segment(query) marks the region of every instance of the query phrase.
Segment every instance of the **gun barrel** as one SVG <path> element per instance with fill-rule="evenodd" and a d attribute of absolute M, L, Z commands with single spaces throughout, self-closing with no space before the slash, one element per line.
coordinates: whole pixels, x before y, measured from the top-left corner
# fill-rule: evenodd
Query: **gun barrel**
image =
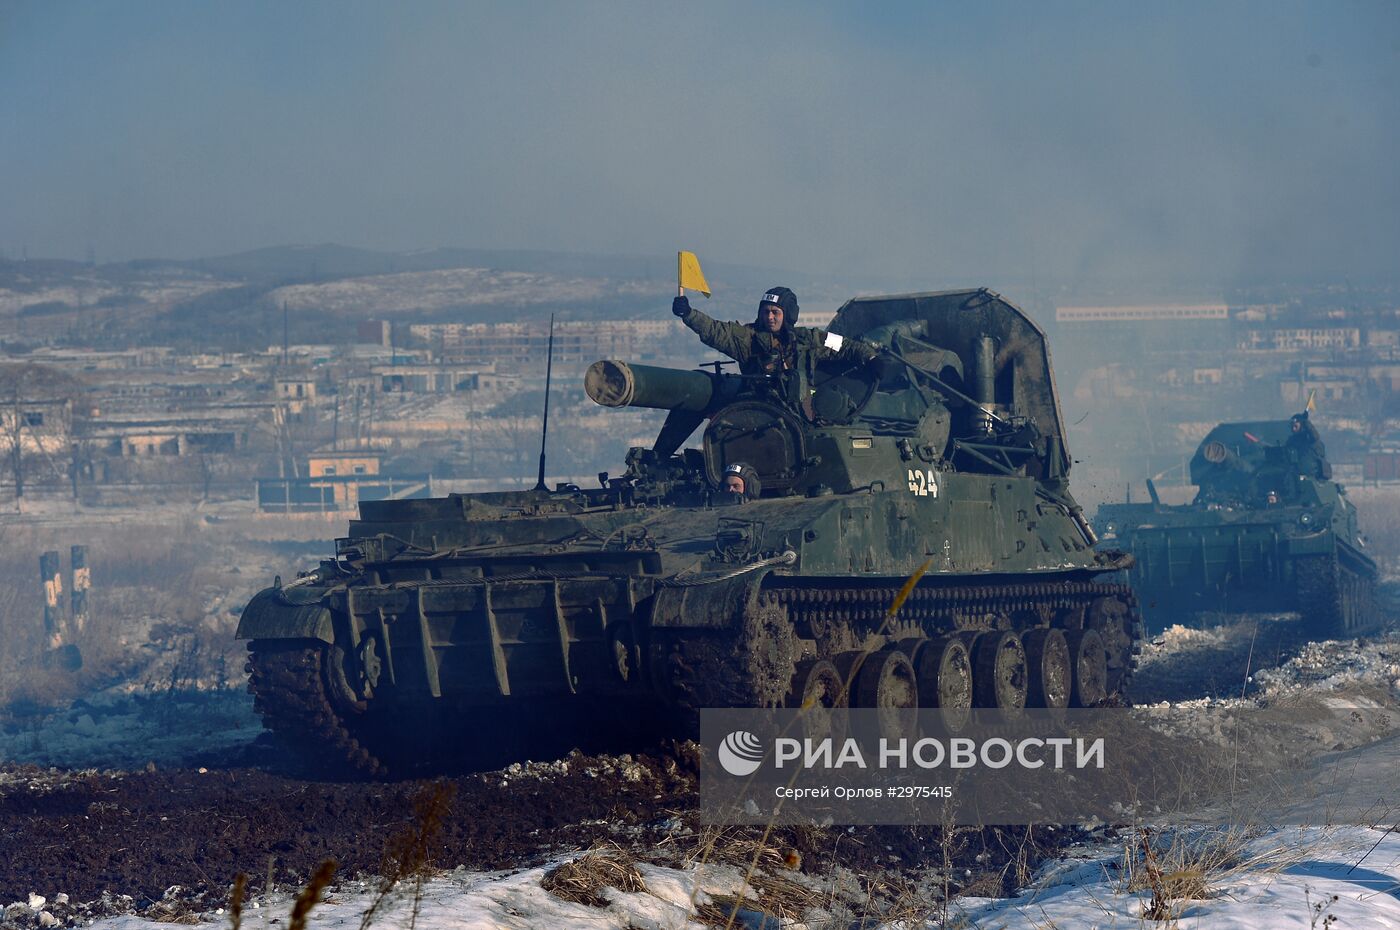
<path fill-rule="evenodd" d="M 1223 443 L 1218 441 L 1212 441 L 1202 446 L 1201 455 L 1206 461 L 1214 465 L 1224 465 L 1232 469 L 1247 473 L 1254 472 L 1253 467 Z"/>
<path fill-rule="evenodd" d="M 626 406 L 685 411 L 701 413 L 708 409 L 714 397 L 714 380 L 707 373 L 643 365 L 634 365 L 616 360 L 600 360 L 589 366 L 584 379 L 585 391 L 593 401 L 603 406 L 614 407 Z"/>

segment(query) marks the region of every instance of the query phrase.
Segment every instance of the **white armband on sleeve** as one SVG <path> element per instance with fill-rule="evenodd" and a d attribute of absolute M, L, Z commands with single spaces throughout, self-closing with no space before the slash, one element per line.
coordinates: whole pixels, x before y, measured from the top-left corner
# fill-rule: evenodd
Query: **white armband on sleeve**
<path fill-rule="evenodd" d="M 836 333 L 827 332 L 825 335 L 824 347 L 832 351 L 839 352 L 844 344 L 844 338 Z"/>

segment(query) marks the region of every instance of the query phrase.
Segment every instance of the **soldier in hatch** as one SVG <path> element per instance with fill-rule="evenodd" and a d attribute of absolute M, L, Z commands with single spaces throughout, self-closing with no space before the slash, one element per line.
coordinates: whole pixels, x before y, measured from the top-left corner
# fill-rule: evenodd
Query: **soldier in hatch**
<path fill-rule="evenodd" d="M 816 363 L 833 359 L 857 364 L 868 363 L 879 357 L 878 351 L 872 346 L 814 328 L 796 326 L 799 308 L 795 294 L 787 287 L 773 287 L 761 297 L 755 322 L 748 324 L 717 321 L 691 306 L 686 296 L 677 296 L 673 302 L 673 313 L 698 335 L 702 342 L 737 361 L 744 375 L 777 374 L 802 367 L 801 356 L 808 353 Z"/>
<path fill-rule="evenodd" d="M 717 321 L 691 306 L 686 296 L 675 297 L 672 312 L 706 344 L 738 362 L 742 374 L 779 376 L 782 382 L 781 392 L 789 404 L 801 410 L 809 420 L 814 419 L 811 403 L 812 382 L 816 363 L 835 360 L 853 366 L 870 365 L 876 377 L 882 377 L 897 364 L 871 345 L 814 328 L 796 326 L 799 308 L 795 294 L 787 287 L 773 287 L 761 297 L 755 322 L 747 324 Z"/>
<path fill-rule="evenodd" d="M 1285 444 L 1285 449 L 1290 460 L 1296 468 L 1299 474 L 1306 477 L 1330 480 L 1332 473 L 1330 465 L 1326 459 L 1325 447 L 1316 429 L 1310 422 L 1308 411 L 1293 415 L 1290 421 L 1291 433 Z"/>
<path fill-rule="evenodd" d="M 747 500 L 758 498 L 761 490 L 760 482 L 757 472 L 749 465 L 742 463 L 732 463 L 725 470 L 722 482 L 722 489 L 728 492 L 740 494 Z"/>

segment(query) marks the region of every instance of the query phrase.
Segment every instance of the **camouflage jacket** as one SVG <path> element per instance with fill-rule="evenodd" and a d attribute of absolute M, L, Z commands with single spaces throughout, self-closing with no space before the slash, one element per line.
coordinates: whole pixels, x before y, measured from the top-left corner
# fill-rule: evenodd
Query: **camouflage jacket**
<path fill-rule="evenodd" d="M 777 374 L 784 371 L 808 369 L 816 363 L 829 360 L 845 361 L 854 366 L 868 362 L 878 354 L 874 347 L 854 339 L 846 339 L 815 328 L 797 327 L 779 334 L 761 331 L 753 324 L 717 321 L 693 307 L 682 319 L 686 326 L 695 332 L 704 343 L 738 362 L 742 373 L 750 375 Z"/>
<path fill-rule="evenodd" d="M 1285 444 L 1288 455 L 1300 474 L 1308 477 L 1329 480 L 1332 476 L 1332 469 L 1326 458 L 1325 447 L 1316 429 L 1310 424 L 1305 424 L 1304 429 L 1291 435 Z"/>

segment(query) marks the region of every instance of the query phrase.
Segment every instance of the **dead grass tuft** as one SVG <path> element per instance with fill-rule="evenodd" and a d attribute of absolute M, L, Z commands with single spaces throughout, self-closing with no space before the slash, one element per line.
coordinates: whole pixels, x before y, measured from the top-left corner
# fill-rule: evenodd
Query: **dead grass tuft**
<path fill-rule="evenodd" d="M 412 797 L 413 819 L 409 824 L 389 837 L 384 854 L 383 873 L 394 881 L 425 875 L 431 868 L 431 851 L 434 840 L 440 833 L 452 806 L 456 791 L 455 785 L 445 780 L 437 780 L 423 787 Z"/>
<path fill-rule="evenodd" d="M 321 894 L 330 883 L 337 869 L 336 860 L 325 860 L 320 864 L 308 883 L 297 897 L 288 926 L 288 930 L 304 930 L 311 911 L 321 899 Z"/>
<path fill-rule="evenodd" d="M 748 869 L 752 864 L 755 868 L 772 871 L 789 868 L 796 850 L 785 849 L 762 842 L 750 835 L 742 828 L 707 827 L 695 836 L 695 846 L 684 855 L 686 863 L 703 862 L 721 862 Z"/>
<path fill-rule="evenodd" d="M 163 902 L 159 902 L 143 912 L 142 916 L 155 923 L 193 926 L 201 922 L 200 916 L 187 908 L 173 905 Z"/>
<path fill-rule="evenodd" d="M 761 904 L 747 898 L 724 895 L 711 895 L 709 901 L 696 905 L 694 919 L 715 930 L 734 930 L 739 927 L 745 930 L 776 930 L 780 926 L 778 915 L 767 914 Z"/>
<path fill-rule="evenodd" d="M 432 871 L 431 851 L 447 817 L 451 811 L 456 789 L 450 782 L 439 780 L 422 787 L 411 800 L 414 816 L 410 822 L 387 839 L 381 863 L 381 877 L 374 897 L 360 920 L 359 930 L 366 930 L 392 900 L 403 884 L 411 881 L 413 885 L 413 904 L 409 926 L 414 928 L 420 910 L 423 884 Z"/>
<path fill-rule="evenodd" d="M 230 918 L 230 930 L 240 930 L 243 906 L 249 877 L 246 873 L 238 872 L 235 878 L 230 895 L 228 906 Z"/>
<path fill-rule="evenodd" d="M 542 889 L 563 900 L 600 908 L 609 906 L 610 901 L 601 894 L 605 887 L 629 893 L 645 892 L 647 889 L 631 855 L 616 844 L 608 843 L 593 849 L 581 856 L 546 872 L 541 881 Z"/>
<path fill-rule="evenodd" d="M 909 927 L 919 927 L 946 920 L 944 902 L 933 900 L 927 892 L 899 875 L 891 874 L 869 879 L 867 894 L 867 917 L 875 918 L 883 925 Z"/>
<path fill-rule="evenodd" d="M 786 921 L 802 921 L 810 910 L 818 908 L 824 903 L 826 895 L 814 888 L 780 874 L 774 875 L 755 871 L 749 878 L 749 883 L 758 893 L 759 903 L 764 911 Z"/>
<path fill-rule="evenodd" d="M 1239 874 L 1277 872 L 1304 857 L 1304 851 L 1287 845 L 1252 853 L 1246 848 L 1257 833 L 1248 827 L 1232 827 L 1192 832 L 1159 833 L 1150 829 L 1139 830 L 1132 845 L 1125 848 L 1122 871 L 1124 891 L 1135 893 L 1148 891 L 1152 894 L 1142 914 L 1145 919 L 1160 921 L 1177 920 L 1189 902 L 1214 898 L 1220 886 Z"/>

